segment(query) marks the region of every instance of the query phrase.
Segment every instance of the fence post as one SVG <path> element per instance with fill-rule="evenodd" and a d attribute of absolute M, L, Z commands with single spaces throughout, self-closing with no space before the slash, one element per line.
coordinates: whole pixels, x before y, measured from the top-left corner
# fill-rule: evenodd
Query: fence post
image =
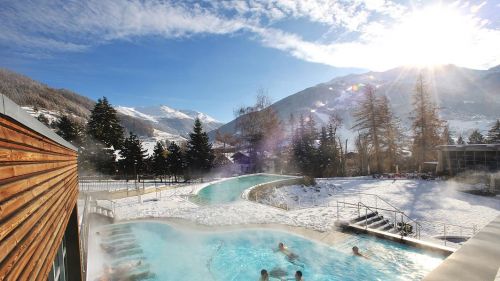
<path fill-rule="evenodd" d="M 365 206 L 365 229 L 367 229 L 367 218 L 368 220 L 367 215 L 367 209 Z"/>
<path fill-rule="evenodd" d="M 339 220 L 339 204 L 337 199 L 336 203 L 337 201 L 337 209 L 336 207 L 337 211 L 337 220 Z"/>
<path fill-rule="evenodd" d="M 397 230 L 397 214 L 395 210 L 394 213 L 394 226 Z"/>
<path fill-rule="evenodd" d="M 447 239 L 446 228 L 446 224 L 443 224 L 444 228 L 444 244 L 446 247 Z"/>

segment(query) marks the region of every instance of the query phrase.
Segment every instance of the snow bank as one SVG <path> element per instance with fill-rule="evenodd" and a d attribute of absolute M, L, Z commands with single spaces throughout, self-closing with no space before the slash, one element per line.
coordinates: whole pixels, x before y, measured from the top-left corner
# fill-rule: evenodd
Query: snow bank
<path fill-rule="evenodd" d="M 342 203 L 337 209 L 337 202 L 360 202 L 372 206 L 384 207 L 384 204 L 390 204 L 403 211 L 412 218 L 422 222 L 424 228 L 422 236 L 431 236 L 443 234 L 443 225 L 435 221 L 443 221 L 448 223 L 471 227 L 476 224 L 477 231 L 500 214 L 500 200 L 489 197 L 482 197 L 461 192 L 456 189 L 463 188 L 455 183 L 436 181 L 408 180 L 389 180 L 358 178 L 339 178 L 335 179 L 319 179 L 317 187 L 287 186 L 274 190 L 269 198 L 259 199 L 264 203 L 284 203 L 290 210 L 282 209 L 263 204 L 242 200 L 228 204 L 199 206 L 187 200 L 187 196 L 192 195 L 206 183 L 181 187 L 156 193 L 116 200 L 112 202 L 117 220 L 125 220 L 143 218 L 180 218 L 207 225 L 256 224 L 275 223 L 306 227 L 321 231 L 326 231 L 332 229 L 337 218 L 347 220 L 357 215 L 357 210 L 353 208 L 343 208 Z M 447 226 L 448 235 L 459 234 L 460 229 Z M 110 204 L 109 201 L 100 201 L 99 204 Z"/>

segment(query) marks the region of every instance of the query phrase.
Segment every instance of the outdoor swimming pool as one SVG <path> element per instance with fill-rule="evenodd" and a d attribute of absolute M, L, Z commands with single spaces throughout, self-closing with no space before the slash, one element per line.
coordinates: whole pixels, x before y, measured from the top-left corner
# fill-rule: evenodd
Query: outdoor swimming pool
<path fill-rule="evenodd" d="M 291 178 L 286 176 L 257 174 L 257 175 L 238 177 L 234 178 L 211 184 L 201 189 L 193 199 L 194 203 L 211 204 L 226 203 L 238 200 L 244 190 L 253 186 L 260 184 L 277 180 Z"/>
<path fill-rule="evenodd" d="M 152 222 L 135 222 L 126 224 L 112 225 L 101 228 L 99 237 L 107 272 L 115 272 L 110 274 L 124 274 L 120 276 L 108 276 L 120 280 L 215 280 L 219 281 L 232 280 L 258 280 L 261 269 L 271 270 L 277 268 L 286 272 L 286 277 L 291 278 L 296 270 L 301 270 L 306 280 L 330 281 L 341 280 L 351 281 L 358 280 L 420 280 L 443 260 L 442 256 L 434 255 L 397 243 L 362 235 L 350 237 L 334 246 L 327 246 L 286 232 L 258 229 L 219 232 L 189 231 L 178 229 L 164 223 Z M 297 262 L 291 263 L 282 253 L 274 251 L 281 240 L 293 251 L 300 256 Z M 356 244 L 370 259 L 353 256 L 350 249 Z"/>

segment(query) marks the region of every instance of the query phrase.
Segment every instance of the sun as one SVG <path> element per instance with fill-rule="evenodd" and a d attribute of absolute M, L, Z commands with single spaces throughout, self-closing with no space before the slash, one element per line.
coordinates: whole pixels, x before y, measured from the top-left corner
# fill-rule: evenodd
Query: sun
<path fill-rule="evenodd" d="M 480 24 L 473 16 L 464 14 L 457 9 L 451 6 L 435 5 L 411 12 L 397 24 L 385 39 L 387 44 L 392 46 L 388 49 L 392 50 L 388 57 L 398 61 L 398 64 L 402 64 L 421 66 L 429 66 L 455 63 L 468 58 L 463 56 L 473 56 L 472 51 L 476 33 Z"/>

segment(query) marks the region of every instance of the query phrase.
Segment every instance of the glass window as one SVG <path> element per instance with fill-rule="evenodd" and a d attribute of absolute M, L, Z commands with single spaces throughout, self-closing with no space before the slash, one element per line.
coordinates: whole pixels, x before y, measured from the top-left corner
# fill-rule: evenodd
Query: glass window
<path fill-rule="evenodd" d="M 66 281 L 66 255 L 65 238 L 63 238 L 63 239 L 52 264 L 52 268 L 50 272 L 48 277 L 48 281 Z"/>

